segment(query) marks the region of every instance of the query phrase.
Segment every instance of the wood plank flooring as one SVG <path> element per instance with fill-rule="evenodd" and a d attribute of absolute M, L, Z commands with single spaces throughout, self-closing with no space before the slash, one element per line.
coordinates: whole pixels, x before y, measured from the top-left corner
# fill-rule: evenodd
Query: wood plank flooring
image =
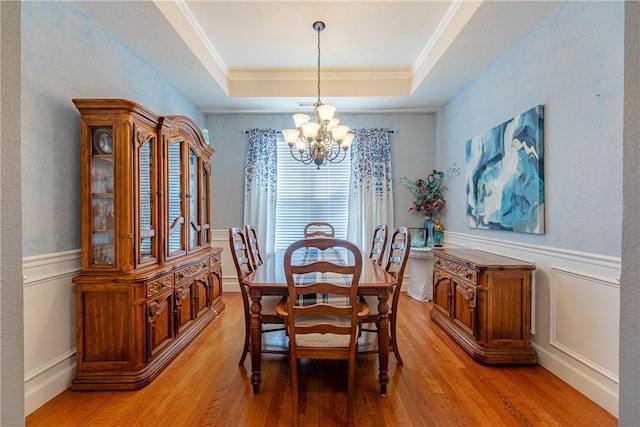
<path fill-rule="evenodd" d="M 540 366 L 484 366 L 474 361 L 437 326 L 430 321 L 431 304 L 417 302 L 403 294 L 400 299 L 399 316 L 399 344 L 405 366 L 397 366 L 392 353 L 389 358 L 389 383 L 387 396 L 380 396 L 377 378 L 377 355 L 359 356 L 354 401 L 359 426 L 616 426 L 616 418 Z M 249 356 L 243 368 L 237 366 L 243 341 L 243 317 L 240 293 L 225 293 L 226 308 L 152 384 L 138 391 L 102 392 L 65 391 L 26 418 L 26 426 L 287 426 L 291 425 L 289 364 L 287 356 L 271 354 L 263 356 L 261 393 L 252 395 Z M 300 369 L 300 424 L 304 426 L 342 426 L 346 424 L 346 363 L 330 361 L 302 361 Z M 286 345 L 281 331 L 265 335 L 271 346 Z M 374 334 L 363 334 L 363 346 L 374 343 Z"/>

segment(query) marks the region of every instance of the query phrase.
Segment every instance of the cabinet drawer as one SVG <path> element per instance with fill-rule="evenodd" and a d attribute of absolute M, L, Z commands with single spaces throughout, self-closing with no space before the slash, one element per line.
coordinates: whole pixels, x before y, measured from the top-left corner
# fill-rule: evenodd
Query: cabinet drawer
<path fill-rule="evenodd" d="M 210 258 L 209 259 L 210 263 L 210 267 L 213 267 L 217 265 L 221 264 L 221 256 L 222 255 L 218 254 L 216 255 L 215 255 Z"/>
<path fill-rule="evenodd" d="M 454 277 L 465 280 L 473 284 L 477 284 L 477 280 L 478 274 L 476 270 L 465 265 L 460 264 L 444 259 L 440 258 L 436 258 L 434 262 L 434 266 L 442 269 L 447 272 Z"/>
<path fill-rule="evenodd" d="M 169 274 L 158 279 L 146 283 L 146 297 L 151 298 L 168 289 L 173 286 L 173 275 Z"/>
<path fill-rule="evenodd" d="M 197 274 L 209 269 L 209 259 L 205 260 L 201 260 L 194 264 L 187 267 L 182 268 L 176 271 L 175 275 L 176 283 L 179 283 Z"/>

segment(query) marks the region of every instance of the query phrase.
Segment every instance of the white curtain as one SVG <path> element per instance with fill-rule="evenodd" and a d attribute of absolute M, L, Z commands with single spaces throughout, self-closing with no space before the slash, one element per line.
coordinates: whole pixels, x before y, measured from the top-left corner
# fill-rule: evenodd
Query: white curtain
<path fill-rule="evenodd" d="M 264 260 L 274 252 L 275 230 L 276 199 L 277 153 L 277 131 L 273 129 L 253 129 L 248 132 L 248 143 L 245 167 L 245 187 L 244 224 L 250 224 L 256 227 L 258 235 L 258 241 Z"/>
<path fill-rule="evenodd" d="M 353 129 L 354 136 L 351 161 L 352 175 L 349 204 L 349 212 L 348 239 L 356 244 L 364 251 L 368 251 L 374 229 L 378 224 L 387 224 L 390 230 L 394 228 L 392 181 L 393 177 L 391 166 L 390 131 L 386 129 Z"/>

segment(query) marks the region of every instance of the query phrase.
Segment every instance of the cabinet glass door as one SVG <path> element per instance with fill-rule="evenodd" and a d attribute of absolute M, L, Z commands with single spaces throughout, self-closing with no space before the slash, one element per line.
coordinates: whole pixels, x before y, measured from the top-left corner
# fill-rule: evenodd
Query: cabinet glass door
<path fill-rule="evenodd" d="M 156 137 L 154 131 L 148 132 L 143 129 L 138 129 L 139 138 L 138 139 L 138 175 L 139 179 L 138 198 L 138 215 L 139 221 L 138 228 L 137 257 L 138 263 L 144 263 L 157 259 L 156 226 L 156 180 L 153 178 L 157 176 L 155 158 Z"/>
<path fill-rule="evenodd" d="M 110 266 L 114 265 L 115 260 L 114 253 L 114 230 L 115 226 L 114 215 L 114 188 L 113 129 L 109 127 L 96 127 L 91 129 L 92 144 L 91 177 L 92 182 L 91 189 L 92 223 L 91 231 L 92 257 L 92 264 Z"/>
<path fill-rule="evenodd" d="M 169 141 L 168 148 L 168 228 L 167 233 L 168 243 L 168 254 L 171 255 L 185 251 L 185 246 L 183 236 L 183 232 L 185 220 L 185 207 L 183 202 L 184 196 L 182 169 L 183 146 L 184 140 Z"/>
<path fill-rule="evenodd" d="M 207 245 L 210 241 L 210 223 L 209 200 L 209 174 L 204 166 L 202 169 L 202 189 L 201 198 L 202 220 L 202 235 L 203 245 Z"/>
<path fill-rule="evenodd" d="M 199 203 L 199 199 L 198 184 L 199 180 L 198 167 L 198 157 L 194 151 L 190 149 L 189 152 L 189 192 L 188 196 L 189 202 L 189 214 L 190 218 L 189 237 L 190 249 L 199 246 L 199 239 L 201 228 L 200 222 Z"/>

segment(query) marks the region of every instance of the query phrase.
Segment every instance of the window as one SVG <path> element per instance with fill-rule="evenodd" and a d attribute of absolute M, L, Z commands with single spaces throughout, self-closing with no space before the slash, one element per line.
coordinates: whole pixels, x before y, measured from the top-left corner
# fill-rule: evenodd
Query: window
<path fill-rule="evenodd" d="M 293 159 L 288 145 L 279 134 L 277 144 L 277 191 L 275 241 L 275 250 L 285 249 L 293 242 L 303 238 L 303 229 L 308 222 L 321 221 L 329 222 L 335 227 L 335 238 L 346 239 L 347 235 L 349 189 L 350 185 L 350 149 L 341 163 L 328 163 L 319 169 L 313 164 L 305 165 Z"/>

